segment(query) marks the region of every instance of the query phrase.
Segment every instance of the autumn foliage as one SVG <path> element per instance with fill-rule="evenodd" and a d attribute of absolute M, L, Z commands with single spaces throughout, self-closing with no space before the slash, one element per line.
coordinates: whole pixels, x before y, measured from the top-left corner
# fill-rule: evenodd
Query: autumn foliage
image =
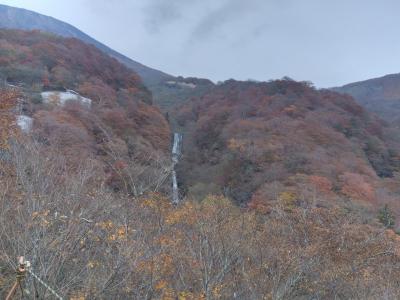
<path fill-rule="evenodd" d="M 1 124 L 3 146 L 7 135 L 11 132 L 9 126 L 15 126 L 16 114 L 24 114 L 33 118 L 33 136 L 51 149 L 55 147 L 68 158 L 69 168 L 77 168 L 80 158 L 93 159 L 105 170 L 102 178 L 107 182 L 113 182 L 112 187 L 116 190 L 127 190 L 127 185 L 119 182 L 128 180 L 120 176 L 129 176 L 121 173 L 113 167 L 116 161 L 141 165 L 146 168 L 155 163 L 153 157 L 157 157 L 157 163 L 162 160 L 167 161 L 170 142 L 170 133 L 169 126 L 159 109 L 152 105 L 151 94 L 143 85 L 136 73 L 94 47 L 75 39 L 69 39 L 34 31 L 0 30 L 0 78 L 6 87 L 0 92 L 2 111 L 13 112 L 1 118 L 1 122 L 10 124 Z M 77 101 L 68 101 L 63 107 L 44 104 L 40 92 L 48 90 L 63 91 L 71 89 L 92 100 L 91 108 L 80 105 Z M 20 93 L 18 107 L 16 105 L 16 97 L 9 97 L 10 92 Z"/>
<path fill-rule="evenodd" d="M 345 96 L 326 90 L 316 90 L 306 83 L 283 80 L 272 81 L 267 83 L 239 82 L 231 80 L 217 86 L 202 97 L 194 99 L 181 108 L 178 117 L 179 124 L 185 128 L 185 155 L 181 166 L 182 182 L 188 195 L 197 196 L 200 182 L 203 188 L 232 198 L 242 204 L 249 203 L 254 206 L 267 205 L 265 201 L 277 201 L 280 193 L 291 193 L 293 197 L 293 205 L 301 205 L 304 198 L 310 197 L 314 194 L 324 195 L 324 201 L 352 200 L 377 205 L 379 201 L 376 195 L 377 189 L 385 190 L 382 178 L 389 182 L 399 168 L 398 157 L 400 150 L 400 142 L 392 138 L 393 134 L 382 121 L 367 112 L 349 96 Z M 394 202 L 399 198 L 386 188 L 386 198 Z"/>
<path fill-rule="evenodd" d="M 1 50 L 0 71 L 2 77 L 10 82 L 16 83 L 35 84 L 43 84 L 46 88 L 55 87 L 60 87 L 77 88 L 79 84 L 85 82 L 91 78 L 99 80 L 105 84 L 115 89 L 124 88 L 132 88 L 141 85 L 139 77 L 133 72 L 118 62 L 91 45 L 88 45 L 76 39 L 70 38 L 64 38 L 48 34 L 35 31 L 1 30 L 0 35 L 0 46 Z"/>
<path fill-rule="evenodd" d="M 0 176 L 0 186 L 7 191 L 7 195 L 0 194 L 2 209 L 0 213 L 2 254 L 0 258 L 0 295 L 4 295 L 14 280 L 14 272 L 10 266 L 19 249 L 33 262 L 32 268 L 64 297 L 72 299 L 257 299 L 338 298 L 377 299 L 386 296 L 394 299 L 399 297 L 399 270 L 394 267 L 400 260 L 400 238 L 391 230 L 387 230 L 372 220 L 365 222 L 359 214 L 334 205 L 328 208 L 312 206 L 312 197 L 301 207 L 290 205 L 295 200 L 293 192 L 280 193 L 279 202 L 270 206 L 267 212 L 258 207 L 242 209 L 225 197 L 209 196 L 201 201 L 188 201 L 177 207 L 160 194 L 149 193 L 139 198 L 113 193 L 96 183 L 98 174 L 90 161 L 81 161 L 80 168 L 74 171 L 66 168 L 64 157 L 54 152 L 41 156 L 46 147 L 26 143 L 12 148 L 12 163 L 16 171 L 14 177 L 4 173 Z M 34 287 L 30 280 L 23 286 L 45 298 L 47 291 L 40 286 Z M 116 169 L 128 168 L 121 162 L 116 162 Z M 326 182 L 318 177 L 315 182 Z"/>
<path fill-rule="evenodd" d="M 18 97 L 18 91 L 12 90 L 0 89 L 0 151 L 8 148 L 9 144 L 9 140 L 15 132 L 16 126 L 16 119 L 13 110 L 16 106 Z"/>
<path fill-rule="evenodd" d="M 177 171 L 185 199 L 178 205 L 173 205 L 168 197 L 171 170 L 169 124 L 159 110 L 151 104 L 151 96 L 135 74 L 98 50 L 74 39 L 65 39 L 37 32 L 0 30 L 0 75 L 4 81 L 0 96 L 0 298 L 4 298 L 15 279 L 15 258 L 22 254 L 32 262 L 32 270 L 66 299 L 400 299 L 400 237 L 394 232 L 399 211 L 400 146 L 384 122 L 364 111 L 351 97 L 313 88 L 309 83 L 281 80 L 263 83 L 229 81 L 215 86 L 203 96 L 192 100 L 179 109 L 177 123 L 184 131 L 184 150 Z M 93 102 L 89 108 L 78 101 L 68 101 L 62 106 L 43 103 L 40 92 L 47 90 L 75 89 Z M 51 297 L 48 291 L 28 277 L 20 287 L 43 300 Z M 16 127 L 16 118 L 20 113 L 34 118 L 32 131 L 23 133 Z"/>

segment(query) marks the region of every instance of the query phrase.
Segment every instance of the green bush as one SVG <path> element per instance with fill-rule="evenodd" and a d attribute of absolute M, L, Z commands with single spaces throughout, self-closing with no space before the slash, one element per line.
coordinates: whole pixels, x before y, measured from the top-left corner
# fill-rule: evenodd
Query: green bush
<path fill-rule="evenodd" d="M 387 228 L 393 229 L 392 228 L 394 227 L 395 223 L 395 217 L 393 213 L 387 204 L 385 204 L 385 206 L 379 210 L 378 214 L 378 218 L 381 223 Z"/>

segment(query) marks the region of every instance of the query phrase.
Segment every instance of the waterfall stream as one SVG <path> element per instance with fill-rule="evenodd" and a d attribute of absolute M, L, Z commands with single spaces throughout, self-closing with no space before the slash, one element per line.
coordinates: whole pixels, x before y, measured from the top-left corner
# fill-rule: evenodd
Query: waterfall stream
<path fill-rule="evenodd" d="M 182 141 L 182 134 L 178 133 L 174 133 L 174 140 L 172 150 L 172 160 L 173 164 L 172 177 L 172 202 L 177 205 L 180 201 L 179 194 L 179 190 L 177 182 L 177 177 L 175 168 L 179 161 L 180 155 L 181 155 Z"/>

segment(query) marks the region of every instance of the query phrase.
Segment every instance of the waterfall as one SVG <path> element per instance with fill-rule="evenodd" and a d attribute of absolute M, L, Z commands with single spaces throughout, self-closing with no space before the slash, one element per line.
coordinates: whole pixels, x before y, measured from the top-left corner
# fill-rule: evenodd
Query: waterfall
<path fill-rule="evenodd" d="M 179 196 L 179 188 L 178 188 L 176 172 L 175 168 L 179 161 L 179 158 L 181 154 L 182 138 L 182 134 L 178 133 L 174 133 L 174 138 L 172 150 L 172 160 L 173 164 L 172 179 L 172 202 L 177 205 L 180 201 Z"/>
<path fill-rule="evenodd" d="M 178 204 L 180 199 L 179 198 L 179 191 L 177 183 L 176 171 L 174 169 L 172 172 L 172 201 L 174 204 Z"/>

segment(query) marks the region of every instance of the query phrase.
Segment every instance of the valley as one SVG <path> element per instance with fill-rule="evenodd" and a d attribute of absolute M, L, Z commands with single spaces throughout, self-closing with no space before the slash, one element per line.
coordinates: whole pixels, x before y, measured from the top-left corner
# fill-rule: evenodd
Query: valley
<path fill-rule="evenodd" d="M 65 299 L 396 299 L 400 296 L 400 131 L 398 113 L 400 97 L 400 79 L 396 74 L 328 89 L 316 88 L 310 81 L 296 81 L 287 77 L 266 81 L 230 79 L 216 83 L 204 78 L 174 76 L 143 65 L 115 51 L 68 24 L 30 11 L 0 5 L 0 298 L 4 298 L 15 282 L 21 282 L 20 292 L 35 298 L 52 299 L 52 294 L 42 281 Z M 15 278 L 15 257 L 22 255 L 31 262 L 31 270 L 38 277 Z"/>

